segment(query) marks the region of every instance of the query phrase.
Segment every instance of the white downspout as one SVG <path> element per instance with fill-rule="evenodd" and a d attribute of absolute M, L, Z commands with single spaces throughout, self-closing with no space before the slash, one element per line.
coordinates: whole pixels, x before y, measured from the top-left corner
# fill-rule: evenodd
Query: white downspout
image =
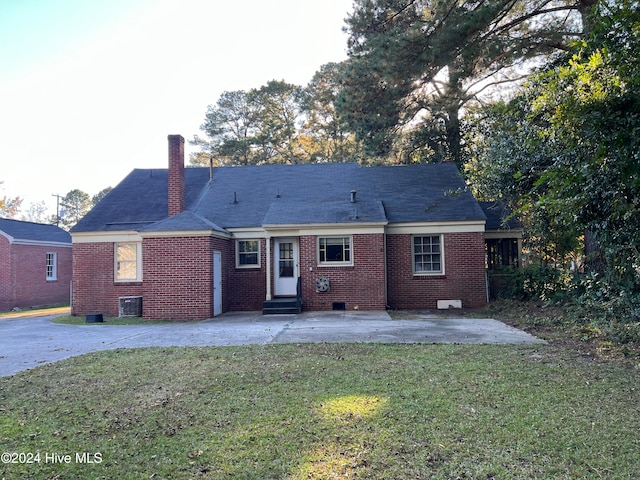
<path fill-rule="evenodd" d="M 268 234 L 266 237 L 266 301 L 272 300 L 271 279 L 271 265 L 272 261 L 271 246 L 271 238 Z"/>
<path fill-rule="evenodd" d="M 383 245 L 384 253 L 383 251 L 384 265 L 384 284 L 385 306 L 387 308 L 389 308 L 388 295 L 388 263 L 387 254 L 388 256 L 387 247 L 387 236 L 388 230 L 387 228 L 388 224 L 383 227 Z"/>

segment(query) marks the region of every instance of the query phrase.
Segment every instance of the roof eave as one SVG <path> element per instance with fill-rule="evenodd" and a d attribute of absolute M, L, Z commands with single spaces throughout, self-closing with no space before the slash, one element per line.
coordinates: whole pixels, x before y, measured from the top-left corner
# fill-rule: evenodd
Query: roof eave
<path fill-rule="evenodd" d="M 483 219 L 477 219 L 475 220 L 443 221 L 423 222 L 406 222 L 390 223 L 387 229 L 387 233 L 392 234 L 409 234 L 432 233 L 462 233 L 485 232 L 485 227 L 486 221 Z"/>
<path fill-rule="evenodd" d="M 493 229 L 485 231 L 485 239 L 498 239 L 509 238 L 522 239 L 524 236 L 524 229 L 519 229 L 514 228 L 512 229 Z"/>
<path fill-rule="evenodd" d="M 71 247 L 73 243 L 69 242 L 45 241 L 25 239 L 14 238 L 10 243 L 14 245 L 42 246 L 47 247 Z"/>
<path fill-rule="evenodd" d="M 377 227 L 383 227 L 389 224 L 388 220 L 383 222 L 344 222 L 326 223 L 282 224 L 263 224 L 262 228 L 266 230 L 281 230 L 304 229 L 320 229 L 324 228 L 333 229 L 342 227 L 347 228 L 356 228 L 360 227 L 364 228 Z"/>
<path fill-rule="evenodd" d="M 212 229 L 205 229 L 201 230 L 171 230 L 143 231 L 137 233 L 143 238 L 157 238 L 180 237 L 215 237 L 227 239 L 233 237 L 230 233 Z"/>

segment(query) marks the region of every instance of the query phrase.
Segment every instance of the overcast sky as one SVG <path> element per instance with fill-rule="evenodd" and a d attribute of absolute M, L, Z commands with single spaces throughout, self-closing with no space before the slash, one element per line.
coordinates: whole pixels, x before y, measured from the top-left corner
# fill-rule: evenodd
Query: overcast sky
<path fill-rule="evenodd" d="M 56 195 L 78 188 L 92 195 L 109 186 L 115 187 L 133 168 L 167 168 L 167 134 L 182 134 L 187 141 L 200 132 L 207 106 L 215 103 L 222 92 L 257 88 L 274 79 L 305 86 L 322 64 L 346 59 L 346 35 L 343 31 L 344 20 L 351 8 L 351 0 L 243 0 L 234 2 L 214 0 L 0 0 L 0 182 L 0 197 L 23 197 L 23 211 L 32 203 L 46 201 L 50 214 L 55 213 Z M 192 148 L 187 144 L 187 157 Z"/>

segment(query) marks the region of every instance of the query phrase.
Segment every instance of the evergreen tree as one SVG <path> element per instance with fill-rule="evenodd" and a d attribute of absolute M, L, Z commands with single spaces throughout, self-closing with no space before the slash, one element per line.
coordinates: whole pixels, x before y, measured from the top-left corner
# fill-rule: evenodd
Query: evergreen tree
<path fill-rule="evenodd" d="M 358 159 L 358 148 L 353 135 L 347 131 L 347 127 L 343 120 L 336 113 L 336 101 L 342 87 L 343 63 L 329 63 L 322 66 L 316 73 L 305 89 L 302 106 L 306 116 L 302 137 L 306 153 L 312 162 L 338 162 L 353 161 Z"/>
<path fill-rule="evenodd" d="M 74 226 L 92 207 L 91 198 L 88 194 L 78 189 L 75 189 L 68 192 L 61 200 L 60 226 L 68 230 Z"/>
<path fill-rule="evenodd" d="M 338 104 L 340 113 L 365 144 L 367 154 L 387 156 L 403 136 L 409 153 L 403 156 L 405 162 L 417 159 L 411 152 L 421 152 L 419 160 L 450 160 L 462 163 L 460 112 L 468 103 L 481 101 L 497 87 L 521 78 L 529 65 L 564 48 L 583 33 L 580 12 L 589 8 L 596 0 L 536 1 L 512 0 L 356 0 L 353 14 L 347 20 L 350 35 L 347 80 Z"/>

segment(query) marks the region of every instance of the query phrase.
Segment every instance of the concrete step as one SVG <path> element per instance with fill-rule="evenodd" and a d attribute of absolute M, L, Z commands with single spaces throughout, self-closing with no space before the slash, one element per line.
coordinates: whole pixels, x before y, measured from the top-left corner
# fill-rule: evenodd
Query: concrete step
<path fill-rule="evenodd" d="M 299 303 L 296 298 L 278 298 L 270 300 L 263 302 L 263 314 L 295 314 L 300 313 L 302 309 Z"/>

